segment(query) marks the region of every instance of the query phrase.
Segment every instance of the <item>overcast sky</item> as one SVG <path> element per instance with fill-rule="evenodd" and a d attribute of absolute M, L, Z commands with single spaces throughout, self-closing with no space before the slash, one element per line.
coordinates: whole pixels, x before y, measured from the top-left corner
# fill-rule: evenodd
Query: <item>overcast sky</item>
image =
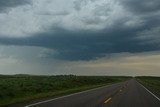
<path fill-rule="evenodd" d="M 67 0 L 69 1 L 63 0 L 0 0 L 0 74 L 38 74 L 36 75 L 45 74 L 49 75 L 66 74 L 89 75 L 133 75 L 131 76 L 140 75 L 153 75 L 160 76 L 160 4 L 160 0 Z"/>

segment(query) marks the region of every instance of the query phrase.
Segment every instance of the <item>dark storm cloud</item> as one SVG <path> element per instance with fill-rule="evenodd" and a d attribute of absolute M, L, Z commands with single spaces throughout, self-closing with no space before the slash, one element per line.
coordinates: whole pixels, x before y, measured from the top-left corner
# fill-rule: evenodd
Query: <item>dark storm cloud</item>
<path fill-rule="evenodd" d="M 0 12 L 4 12 L 8 11 L 8 9 L 22 5 L 28 4 L 31 3 L 30 0 L 0 0 Z"/>
<path fill-rule="evenodd" d="M 139 0 L 141 1 L 137 0 L 122 0 L 121 4 L 124 5 L 125 8 L 131 10 L 133 12 L 140 14 L 147 14 L 151 12 L 155 12 L 160 11 L 160 0 Z"/>
<path fill-rule="evenodd" d="M 135 30 L 131 30 L 127 29 L 128 30 L 120 29 L 114 29 L 113 31 L 107 32 L 105 30 L 100 32 L 87 32 L 89 31 L 83 32 L 71 32 L 67 31 L 60 29 L 62 30 L 57 30 L 57 32 L 55 33 L 51 33 L 37 34 L 37 36 L 29 37 L 24 39 L 16 38 L 9 39 L 3 38 L 0 39 L 0 43 L 2 44 L 9 45 L 13 44 L 14 45 L 37 46 L 44 47 L 56 50 L 57 53 L 49 56 L 51 57 L 59 59 L 68 60 L 90 60 L 105 56 L 105 55 L 113 53 L 128 52 L 134 53 L 139 52 L 145 52 L 149 51 L 158 50 L 159 48 L 155 44 L 149 45 L 151 44 L 140 44 L 140 43 L 145 41 L 141 40 L 135 39 L 134 40 Z"/>

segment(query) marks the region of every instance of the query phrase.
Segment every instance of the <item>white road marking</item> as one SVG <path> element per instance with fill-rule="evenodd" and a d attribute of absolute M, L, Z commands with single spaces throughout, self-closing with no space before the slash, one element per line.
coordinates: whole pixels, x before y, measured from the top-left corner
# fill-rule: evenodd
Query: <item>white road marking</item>
<path fill-rule="evenodd" d="M 138 82 L 143 88 L 156 98 L 156 99 L 160 101 L 160 98 L 158 97 L 150 91 L 140 83 Z"/>

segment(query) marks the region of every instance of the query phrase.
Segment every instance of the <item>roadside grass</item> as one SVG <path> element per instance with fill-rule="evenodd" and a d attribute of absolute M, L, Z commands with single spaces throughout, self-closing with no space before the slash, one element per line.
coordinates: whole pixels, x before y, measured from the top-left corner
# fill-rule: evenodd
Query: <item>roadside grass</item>
<path fill-rule="evenodd" d="M 0 75 L 0 106 L 4 106 L 16 103 L 22 102 L 26 102 L 41 98 L 50 97 L 52 96 L 53 97 L 65 95 L 93 88 L 110 84 L 118 82 L 124 81 L 130 78 L 131 77 L 126 77 L 120 76 L 122 77 L 106 76 L 81 76 L 69 75 L 49 76 L 42 76 L 22 75 Z"/>
<path fill-rule="evenodd" d="M 147 88 L 154 93 L 159 97 L 160 97 L 160 77 L 154 77 L 148 76 L 144 77 L 146 76 L 142 76 L 140 77 L 136 77 L 137 80 Z"/>

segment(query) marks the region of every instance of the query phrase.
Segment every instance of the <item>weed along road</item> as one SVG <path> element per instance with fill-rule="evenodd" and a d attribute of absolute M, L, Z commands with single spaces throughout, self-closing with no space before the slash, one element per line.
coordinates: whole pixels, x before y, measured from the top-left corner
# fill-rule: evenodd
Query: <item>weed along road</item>
<path fill-rule="evenodd" d="M 160 99 L 144 87 L 134 79 L 131 79 L 131 80 L 103 87 L 86 91 L 66 96 L 48 100 L 43 101 L 24 106 L 27 107 L 160 107 Z"/>

